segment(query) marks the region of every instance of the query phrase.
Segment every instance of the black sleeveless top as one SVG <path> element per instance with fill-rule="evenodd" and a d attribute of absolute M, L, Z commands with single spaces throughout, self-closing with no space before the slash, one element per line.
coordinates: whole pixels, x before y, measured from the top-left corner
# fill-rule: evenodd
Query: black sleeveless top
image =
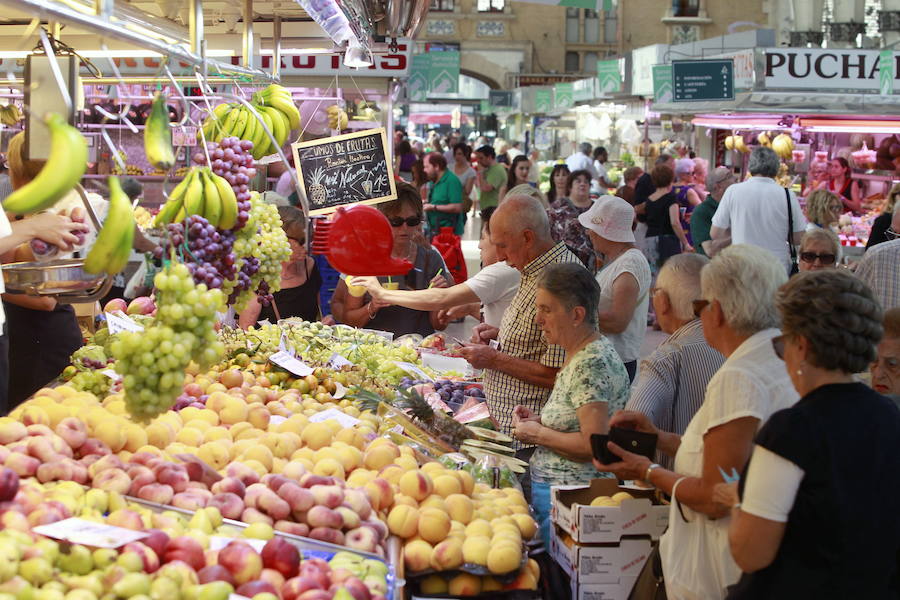
<path fill-rule="evenodd" d="M 292 317 L 302 318 L 307 321 L 316 321 L 319 317 L 319 292 L 322 285 L 322 279 L 317 266 L 314 262 L 313 267 L 307 274 L 307 280 L 299 286 L 281 289 L 273 294 L 281 319 Z M 258 320 L 267 320 L 274 325 L 278 320 L 271 305 L 262 307 Z"/>

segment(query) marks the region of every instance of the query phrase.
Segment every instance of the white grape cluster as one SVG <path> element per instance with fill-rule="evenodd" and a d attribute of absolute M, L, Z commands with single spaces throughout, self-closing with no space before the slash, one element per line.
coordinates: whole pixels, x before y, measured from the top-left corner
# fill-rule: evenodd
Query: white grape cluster
<path fill-rule="evenodd" d="M 152 323 L 142 332 L 122 332 L 117 340 L 112 343 L 112 352 L 117 361 L 116 369 L 123 377 L 126 407 L 131 415 L 138 420 L 147 420 L 169 409 L 182 390 L 185 370 L 192 359 L 205 367 L 217 362 L 224 353 L 224 346 L 217 338 L 214 328 L 216 310 L 224 308 L 224 296 L 219 289 L 210 290 L 203 284 L 195 284 L 188 268 L 182 263 L 173 263 L 155 275 L 154 281 L 156 292 L 157 313 Z"/>

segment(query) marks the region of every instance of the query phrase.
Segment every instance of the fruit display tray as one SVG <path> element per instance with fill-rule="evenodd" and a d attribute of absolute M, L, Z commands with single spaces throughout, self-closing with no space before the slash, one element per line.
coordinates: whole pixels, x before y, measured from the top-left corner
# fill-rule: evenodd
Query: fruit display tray
<path fill-rule="evenodd" d="M 303 558 L 323 558 L 328 560 L 338 552 L 348 552 L 372 559 L 379 560 L 386 563 L 388 570 L 387 580 L 388 586 L 387 600 L 402 599 L 405 582 L 395 567 L 402 559 L 400 553 L 400 545 L 397 539 L 392 535 L 386 542 L 388 561 L 375 554 L 275 530 L 275 535 L 286 540 L 299 549 Z M 166 511 L 172 511 L 193 516 L 195 511 L 148 501 L 136 497 L 123 496 L 128 502 L 138 504 L 158 513 Z M 224 518 L 223 523 L 243 530 L 249 525 L 241 521 Z"/>
<path fill-rule="evenodd" d="M 19 262 L 6 265 L 2 268 L 4 282 L 7 293 L 34 295 L 71 295 L 70 301 L 77 301 L 75 297 L 88 298 L 101 292 L 105 294 L 113 280 L 103 275 L 87 274 L 83 269 L 84 259 L 59 259 L 44 262 Z"/>
<path fill-rule="evenodd" d="M 524 548 L 522 560 L 519 566 L 511 572 L 498 575 L 491 572 L 486 566 L 470 563 L 465 563 L 456 569 L 443 571 L 438 571 L 434 569 L 427 569 L 422 571 L 410 573 L 410 572 L 405 573 L 407 578 L 417 580 L 433 574 L 452 577 L 461 573 L 466 573 L 481 576 L 492 576 L 500 582 L 505 584 L 513 581 L 527 564 L 530 557 L 527 545 L 523 544 Z"/>

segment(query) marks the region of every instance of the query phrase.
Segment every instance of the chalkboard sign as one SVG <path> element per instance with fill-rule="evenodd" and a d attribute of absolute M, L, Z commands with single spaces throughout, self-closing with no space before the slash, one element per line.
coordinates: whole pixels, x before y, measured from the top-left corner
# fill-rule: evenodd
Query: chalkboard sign
<path fill-rule="evenodd" d="M 300 183 L 306 194 L 311 215 L 327 214 L 335 211 L 338 207 L 357 203 L 372 204 L 396 199 L 396 190 L 391 162 L 386 152 L 387 147 L 385 129 L 379 128 L 339 136 L 291 144 Z"/>

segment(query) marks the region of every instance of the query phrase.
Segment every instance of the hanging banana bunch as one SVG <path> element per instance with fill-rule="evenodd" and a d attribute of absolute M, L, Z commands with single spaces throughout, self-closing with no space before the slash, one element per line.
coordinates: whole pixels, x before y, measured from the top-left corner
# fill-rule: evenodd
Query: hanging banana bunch
<path fill-rule="evenodd" d="M 237 222 L 238 210 L 236 196 L 232 187 L 225 179 L 215 174 L 207 167 L 194 167 L 187 175 L 172 191 L 167 202 L 162 206 L 154 221 L 155 226 L 180 222 L 191 215 L 199 215 L 205 218 L 211 225 L 224 230 L 233 228 Z"/>
<path fill-rule="evenodd" d="M 135 219 L 130 199 L 122 189 L 118 177 L 110 176 L 108 180 L 110 195 L 109 209 L 106 218 L 94 244 L 91 248 L 84 262 L 84 271 L 93 274 L 104 273 L 114 275 L 122 271 L 127 265 L 132 250 L 135 225 Z"/>
<path fill-rule="evenodd" d="M 152 104 L 151 111 L 145 125 L 144 138 L 145 153 L 148 161 L 151 165 L 163 171 L 168 171 L 175 164 L 175 158 L 172 140 L 171 125 L 169 119 L 169 114 L 165 96 L 160 92 L 156 94 Z"/>
<path fill-rule="evenodd" d="M 13 126 L 17 125 L 24 115 L 15 103 L 10 103 L 9 105 L 0 107 L 0 123 L 6 126 Z"/>
<path fill-rule="evenodd" d="M 332 105 L 327 107 L 326 111 L 328 118 L 329 127 L 333 130 L 342 130 L 347 128 L 349 121 L 347 113 L 337 105 Z"/>
<path fill-rule="evenodd" d="M 203 134 L 207 140 L 217 142 L 227 137 L 235 137 L 253 142 L 252 154 L 255 159 L 274 153 L 276 149 L 260 123 L 247 107 L 239 103 L 218 104 L 203 125 Z M 279 147 L 283 146 L 288 140 L 291 131 L 300 128 L 300 113 L 293 101 L 290 91 L 279 85 L 273 84 L 254 95 L 251 103 L 275 138 Z"/>

